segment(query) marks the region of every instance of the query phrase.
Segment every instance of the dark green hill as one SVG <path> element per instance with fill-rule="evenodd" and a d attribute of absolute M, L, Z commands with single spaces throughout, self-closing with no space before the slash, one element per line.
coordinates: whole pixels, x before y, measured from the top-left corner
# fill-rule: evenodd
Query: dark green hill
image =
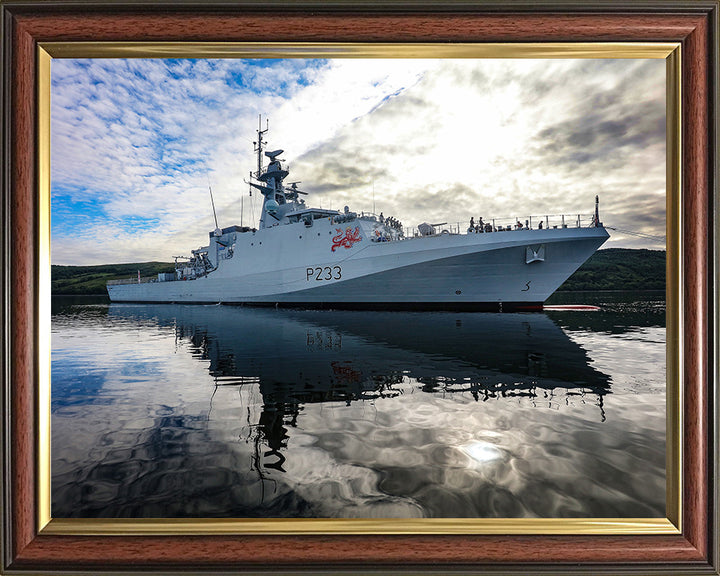
<path fill-rule="evenodd" d="M 625 249 L 611 248 L 598 251 L 585 263 L 560 287 L 558 291 L 620 290 L 665 290 L 666 256 L 666 251 L 639 249 Z"/>
<path fill-rule="evenodd" d="M 619 290 L 663 290 L 665 286 L 665 251 L 637 249 L 611 249 L 597 252 L 560 287 L 558 291 Z M 174 264 L 157 262 L 91 266 L 52 266 L 52 293 L 62 295 L 106 294 L 106 281 L 115 279 L 136 278 L 138 269 L 143 277 L 154 276 L 161 272 L 174 272 Z"/>
<path fill-rule="evenodd" d="M 107 294 L 106 286 L 107 280 L 113 280 L 131 278 L 136 278 L 139 270 L 142 277 L 155 276 L 162 272 L 174 272 L 174 263 L 148 262 L 144 263 L 119 264 L 92 266 L 69 266 L 51 265 L 51 289 L 53 294 L 64 295 L 76 295 Z"/>

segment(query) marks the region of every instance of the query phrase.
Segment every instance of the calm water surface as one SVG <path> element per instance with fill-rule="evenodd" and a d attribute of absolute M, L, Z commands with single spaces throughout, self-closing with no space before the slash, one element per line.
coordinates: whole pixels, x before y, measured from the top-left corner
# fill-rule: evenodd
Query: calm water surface
<path fill-rule="evenodd" d="M 601 305 L 600 312 L 559 312 L 514 314 L 311 311 L 212 306 L 106 304 L 88 299 L 56 298 L 52 307 L 52 515 L 58 517 L 665 517 L 665 307 L 662 293 L 556 294 L 554 301 Z"/>

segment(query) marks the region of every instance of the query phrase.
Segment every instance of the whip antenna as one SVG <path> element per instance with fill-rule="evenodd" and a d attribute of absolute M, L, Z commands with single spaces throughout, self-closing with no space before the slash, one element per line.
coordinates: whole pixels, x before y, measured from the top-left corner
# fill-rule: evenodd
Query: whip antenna
<path fill-rule="evenodd" d="M 209 175 L 207 177 L 208 181 L 209 193 L 210 191 L 211 202 L 216 229 L 219 229 L 216 213 L 213 196 L 212 189 L 210 184 Z"/>

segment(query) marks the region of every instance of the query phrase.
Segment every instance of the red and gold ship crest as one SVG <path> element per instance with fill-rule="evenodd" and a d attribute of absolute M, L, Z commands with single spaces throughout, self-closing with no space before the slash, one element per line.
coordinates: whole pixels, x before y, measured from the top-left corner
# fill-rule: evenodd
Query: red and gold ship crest
<path fill-rule="evenodd" d="M 347 227 L 344 232 L 340 229 L 336 228 L 337 235 L 332 238 L 333 243 L 331 249 L 334 252 L 338 247 L 351 248 L 353 244 L 362 240 L 362 239 L 358 225 L 354 230 L 350 227 Z"/>

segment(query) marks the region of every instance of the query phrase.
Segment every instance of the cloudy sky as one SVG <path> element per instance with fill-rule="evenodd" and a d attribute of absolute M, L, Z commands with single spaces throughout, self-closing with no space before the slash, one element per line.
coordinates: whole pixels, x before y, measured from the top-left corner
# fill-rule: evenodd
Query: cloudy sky
<path fill-rule="evenodd" d="M 207 243 L 207 232 L 215 228 L 208 187 L 212 187 L 220 226 L 254 223 L 259 217 L 259 197 L 251 205 L 245 180 L 257 164 L 252 149 L 259 114 L 269 118 L 268 149 L 284 148 L 291 173 L 288 181 L 302 181 L 308 205 L 332 208 L 382 212 L 412 226 L 424 222 L 468 222 L 470 216 L 484 219 L 593 212 L 595 194 L 600 196 L 601 218 L 605 225 L 661 238 L 656 240 L 614 232 L 605 247 L 665 248 L 665 60 L 503 60 L 286 59 L 264 60 L 56 59 L 52 61 L 52 263 L 75 265 L 169 260 Z"/>

